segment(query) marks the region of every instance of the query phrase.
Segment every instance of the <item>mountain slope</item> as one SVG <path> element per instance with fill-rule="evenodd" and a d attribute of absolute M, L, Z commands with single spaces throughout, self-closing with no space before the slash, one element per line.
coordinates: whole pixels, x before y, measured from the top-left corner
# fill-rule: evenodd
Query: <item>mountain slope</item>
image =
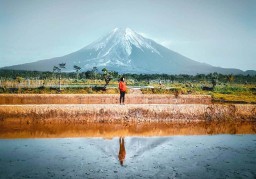
<path fill-rule="evenodd" d="M 236 69 L 228 69 L 216 67 L 206 64 L 197 62 L 181 55 L 155 42 L 140 35 L 128 28 L 124 29 L 115 29 L 104 37 L 81 49 L 73 53 L 60 57 L 53 58 L 30 63 L 6 67 L 4 69 L 25 70 L 52 71 L 53 67 L 61 63 L 66 63 L 66 71 L 74 71 L 73 68 L 74 65 L 80 66 L 84 70 L 90 70 L 94 67 L 97 67 L 98 69 L 105 68 L 123 73 L 156 73 L 179 74 L 186 74 L 209 73 L 216 72 L 225 74 L 229 73 L 238 74 L 242 74 L 243 71 Z"/>

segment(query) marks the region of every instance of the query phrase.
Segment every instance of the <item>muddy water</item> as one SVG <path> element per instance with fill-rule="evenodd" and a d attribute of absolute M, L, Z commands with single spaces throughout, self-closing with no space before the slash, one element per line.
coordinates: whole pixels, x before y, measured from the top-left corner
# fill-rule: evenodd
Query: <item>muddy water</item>
<path fill-rule="evenodd" d="M 47 123 L 21 123 L 15 120 L 15 122 L 9 121 L 9 123 L 0 122 L 0 138 L 42 138 L 77 137 L 98 137 L 111 138 L 121 136 L 161 136 L 184 135 L 202 135 L 225 134 L 256 134 L 256 122 L 244 121 L 226 121 L 220 122 L 216 121 L 208 122 L 179 122 L 151 123 L 147 122 L 139 123 L 130 122 L 116 123 L 82 123 L 82 124 L 53 122 Z"/>
<path fill-rule="evenodd" d="M 115 137 L 111 139 L 95 138 L 26 139 L 0 140 L 0 178 L 112 178 L 210 178 L 256 178 L 256 135 L 222 135 L 200 136 L 183 136 L 161 137 L 125 137 L 121 140 Z M 120 157 L 123 161 L 121 166 Z"/>

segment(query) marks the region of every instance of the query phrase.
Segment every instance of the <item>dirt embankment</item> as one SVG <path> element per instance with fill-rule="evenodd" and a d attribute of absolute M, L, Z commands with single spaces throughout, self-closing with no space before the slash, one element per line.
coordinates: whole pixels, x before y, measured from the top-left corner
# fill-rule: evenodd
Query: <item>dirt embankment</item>
<path fill-rule="evenodd" d="M 157 135 L 210 134 L 233 133 L 256 133 L 256 105 L 248 104 L 211 104 L 211 98 L 208 96 L 199 96 L 187 95 L 175 97 L 171 95 L 127 95 L 126 105 L 119 105 L 119 95 L 0 95 L 0 138 L 40 137 L 97 136 L 110 137 L 122 135 Z"/>
<path fill-rule="evenodd" d="M 256 105 L 246 105 L 238 104 L 230 105 L 210 104 L 212 105 L 200 104 L 195 105 L 193 104 L 145 104 L 115 105 L 111 104 L 107 105 L 103 104 L 67 105 L 51 105 L 45 104 L 43 105 L 0 105 L 0 117 L 1 123 L 6 122 L 16 121 L 20 123 L 42 122 L 55 121 L 69 123 L 99 122 L 101 123 L 124 122 L 151 122 L 192 121 L 223 121 L 227 120 L 234 121 L 256 121 Z"/>

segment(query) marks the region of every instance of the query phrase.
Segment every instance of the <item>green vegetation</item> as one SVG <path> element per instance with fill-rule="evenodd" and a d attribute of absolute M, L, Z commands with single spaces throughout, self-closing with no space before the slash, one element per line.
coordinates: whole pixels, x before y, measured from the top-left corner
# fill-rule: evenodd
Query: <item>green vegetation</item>
<path fill-rule="evenodd" d="M 113 88 L 105 89 L 101 87 L 97 87 L 96 86 L 92 87 L 75 87 L 77 88 L 70 87 L 62 88 L 60 92 L 59 89 L 59 88 L 46 87 L 30 88 L 8 88 L 0 87 L 0 93 L 11 94 L 115 94 L 119 93 L 118 89 L 117 88 Z"/>
<path fill-rule="evenodd" d="M 177 96 L 181 94 L 204 94 L 211 95 L 215 101 L 224 102 L 237 102 L 256 103 L 256 76 L 245 75 L 224 75 L 215 73 L 206 75 L 202 74 L 193 75 L 178 75 L 156 74 L 118 74 L 117 72 L 111 71 L 105 68 L 98 70 L 96 66 L 91 70 L 85 72 L 81 72 L 81 68 L 77 66 L 74 66 L 74 72 L 69 73 L 61 72 L 61 66 L 56 68 L 51 72 L 23 71 L 5 70 L 0 70 L 0 93 L 43 93 L 48 94 L 55 93 L 71 94 L 69 93 L 80 94 L 101 94 L 106 93 L 113 94 L 118 93 L 117 85 L 120 78 L 123 75 L 126 79 L 127 85 L 131 87 L 140 87 L 143 94 L 173 94 Z M 59 90 L 60 84 L 61 86 L 61 90 Z"/>
<path fill-rule="evenodd" d="M 212 97 L 217 101 L 226 101 L 241 102 L 256 103 L 256 90 L 255 85 L 249 85 L 231 84 L 233 85 L 223 86 L 217 86 L 215 90 L 212 93 Z"/>

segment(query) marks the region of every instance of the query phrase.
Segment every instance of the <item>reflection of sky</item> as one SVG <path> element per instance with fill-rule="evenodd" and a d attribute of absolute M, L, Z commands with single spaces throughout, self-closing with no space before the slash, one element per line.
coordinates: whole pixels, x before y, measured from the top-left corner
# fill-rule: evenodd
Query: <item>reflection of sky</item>
<path fill-rule="evenodd" d="M 186 136 L 164 137 L 143 138 L 125 137 L 126 154 L 127 153 L 124 166 L 120 166 L 118 159 L 119 145 L 119 138 L 114 138 L 109 140 L 98 138 L 92 138 L 86 139 L 82 138 L 60 139 L 33 139 L 11 140 L 0 140 L 0 178 L 19 178 L 23 177 L 38 178 L 48 178 L 52 177 L 59 178 L 104 178 L 102 177 L 111 178 L 128 178 L 126 177 L 135 178 L 141 177 L 150 178 L 164 178 L 168 177 L 173 178 L 223 178 L 223 176 L 231 178 L 255 178 L 256 152 L 256 135 L 214 135 L 212 136 Z"/>
<path fill-rule="evenodd" d="M 153 39 L 169 48 L 197 61 L 204 62 L 214 65 L 226 67 L 234 67 L 244 69 L 256 69 L 255 53 L 256 41 L 256 13 L 255 9 L 256 5 L 256 0 L 195 0 L 191 1 L 183 0 L 163 0 L 159 1 L 149 0 L 128 0 L 130 1 L 110 0 L 106 1 L 102 0 L 91 1 L 79 0 L 74 1 L 66 0 L 47 0 L 41 1 L 37 0 L 33 1 L 27 0 L 0 0 L 0 67 L 10 65 L 60 56 L 73 52 L 87 45 L 110 31 L 116 27 L 128 27 Z"/>

